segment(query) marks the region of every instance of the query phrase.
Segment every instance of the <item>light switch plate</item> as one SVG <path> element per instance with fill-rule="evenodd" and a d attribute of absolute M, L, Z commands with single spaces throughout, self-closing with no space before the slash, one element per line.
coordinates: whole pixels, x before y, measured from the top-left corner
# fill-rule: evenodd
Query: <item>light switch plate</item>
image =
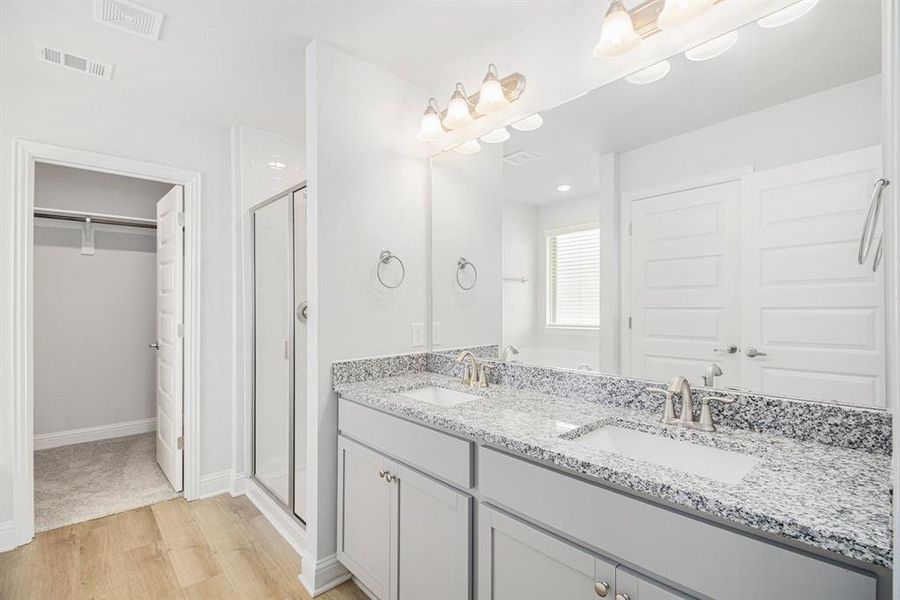
<path fill-rule="evenodd" d="M 425 342 L 425 334 L 424 323 L 411 323 L 412 339 L 412 347 L 420 347 L 424 346 Z"/>
<path fill-rule="evenodd" d="M 438 346 L 442 344 L 441 333 L 442 330 L 440 322 L 435 321 L 432 325 L 432 343 L 434 346 Z"/>

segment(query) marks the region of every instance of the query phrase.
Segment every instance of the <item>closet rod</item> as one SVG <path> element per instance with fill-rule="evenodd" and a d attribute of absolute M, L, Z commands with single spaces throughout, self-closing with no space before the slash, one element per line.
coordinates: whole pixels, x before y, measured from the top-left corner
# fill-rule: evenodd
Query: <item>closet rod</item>
<path fill-rule="evenodd" d="M 88 218 L 93 224 L 120 225 L 134 227 L 156 229 L 157 227 L 155 219 L 151 219 L 135 217 L 128 217 L 115 215 L 72 211 L 67 210 L 43 208 L 35 207 L 34 212 L 35 218 L 41 218 L 70 221 L 79 222 L 86 222 Z"/>

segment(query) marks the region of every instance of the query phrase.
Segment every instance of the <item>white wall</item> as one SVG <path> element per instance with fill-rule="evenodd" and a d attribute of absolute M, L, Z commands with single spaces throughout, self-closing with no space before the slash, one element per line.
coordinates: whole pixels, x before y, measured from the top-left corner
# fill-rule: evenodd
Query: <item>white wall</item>
<path fill-rule="evenodd" d="M 620 154 L 621 191 L 625 193 L 726 170 L 753 165 L 757 171 L 881 143 L 881 121 L 880 76 L 875 76 L 748 114 Z"/>
<path fill-rule="evenodd" d="M 301 579 L 309 587 L 317 562 L 326 561 L 336 551 L 336 397 L 331 390 L 331 362 L 340 359 L 411 351 L 410 323 L 428 321 L 429 256 L 428 163 L 421 144 L 415 138 L 421 107 L 427 95 L 416 86 L 318 40 L 308 46 L 306 54 L 307 112 L 308 247 L 310 320 L 309 405 L 311 429 L 308 445 L 307 559 Z M 388 290 L 379 285 L 374 274 L 379 253 L 386 247 L 406 262 L 406 280 L 398 289 Z"/>
<path fill-rule="evenodd" d="M 502 316 L 503 325 L 502 340 L 503 345 L 511 344 L 521 348 L 536 344 L 538 282 L 538 272 L 537 268 L 539 248 L 537 235 L 538 227 L 538 208 L 533 205 L 508 201 L 503 204 L 502 248 L 503 278 L 527 278 L 527 282 L 523 284 L 515 281 L 503 281 L 502 286 L 503 299 Z"/>
<path fill-rule="evenodd" d="M 108 83 L 59 70 L 14 71 L 7 68 L 3 58 L 9 51 L 0 43 L 0 70 L 3 74 L 0 101 L 0 204 L 0 343 L 0 441 L 3 445 L 0 462 L 0 523 L 11 519 L 11 471 L 8 461 L 12 454 L 12 401 L 16 392 L 12 387 L 13 351 L 12 325 L 13 283 L 14 205 L 12 198 L 13 139 L 25 139 L 199 171 L 202 177 L 201 269 L 200 364 L 199 380 L 200 398 L 199 414 L 202 442 L 199 449 L 201 475 L 211 475 L 231 468 L 232 379 L 225 373 L 232 361 L 232 232 L 228 130 L 116 102 L 114 97 L 105 93 Z"/>
<path fill-rule="evenodd" d="M 502 289 L 500 280 L 502 275 L 502 145 L 485 143 L 478 154 L 470 155 L 448 152 L 431 158 L 431 175 L 433 320 L 441 326 L 441 344 L 433 343 L 434 348 L 455 348 L 466 346 L 499 344 L 502 333 Z M 465 290 L 457 283 L 458 261 L 463 256 L 477 268 L 477 281 L 470 266 L 460 273 L 460 281 L 467 286 L 475 285 L 473 289 Z"/>
<path fill-rule="evenodd" d="M 95 225 L 95 255 L 81 256 L 81 225 L 36 219 L 34 237 L 34 434 L 44 434 L 155 417 L 155 351 L 147 346 L 156 338 L 156 236 L 152 230 Z M 43 207 L 118 214 L 140 217 L 155 217 L 155 204 L 172 185 L 39 163 L 35 170 L 35 205 Z"/>

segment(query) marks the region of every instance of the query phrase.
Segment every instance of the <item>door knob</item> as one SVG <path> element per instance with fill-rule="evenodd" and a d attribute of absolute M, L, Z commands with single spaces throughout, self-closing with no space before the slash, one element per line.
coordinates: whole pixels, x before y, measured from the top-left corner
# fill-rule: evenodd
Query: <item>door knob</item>
<path fill-rule="evenodd" d="M 159 348 L 159 343 L 157 340 L 156 342 L 149 344 L 148 345 L 149 348 L 152 348 L 158 350 Z"/>
<path fill-rule="evenodd" d="M 719 353 L 733 354 L 737 352 L 738 349 L 736 345 L 729 345 L 722 348 L 714 348 L 713 351 Z"/>
<path fill-rule="evenodd" d="M 308 302 L 304 301 L 299 303 L 296 309 L 296 316 L 297 320 L 303 323 L 308 323 Z"/>
<path fill-rule="evenodd" d="M 607 597 L 609 590 L 609 584 L 605 580 L 600 582 L 596 582 L 594 588 L 595 592 L 598 596 L 603 598 Z"/>
<path fill-rule="evenodd" d="M 746 349 L 745 353 L 748 357 L 753 358 L 759 356 L 767 356 L 767 353 L 759 351 L 756 347 L 751 346 Z"/>

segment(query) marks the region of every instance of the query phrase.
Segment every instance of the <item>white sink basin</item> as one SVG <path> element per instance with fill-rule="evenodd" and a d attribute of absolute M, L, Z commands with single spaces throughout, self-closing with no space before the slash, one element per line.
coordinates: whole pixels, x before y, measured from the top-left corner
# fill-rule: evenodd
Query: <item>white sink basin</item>
<path fill-rule="evenodd" d="M 425 387 L 408 391 L 400 392 L 399 395 L 435 405 L 445 407 L 449 407 L 476 400 L 479 396 L 472 394 L 457 391 L 438 387 Z"/>
<path fill-rule="evenodd" d="M 606 426 L 574 439 L 577 443 L 590 447 L 626 456 L 650 463 L 731 484 L 737 483 L 760 462 L 760 458 L 731 451 L 685 442 L 630 429 L 614 426 Z"/>

